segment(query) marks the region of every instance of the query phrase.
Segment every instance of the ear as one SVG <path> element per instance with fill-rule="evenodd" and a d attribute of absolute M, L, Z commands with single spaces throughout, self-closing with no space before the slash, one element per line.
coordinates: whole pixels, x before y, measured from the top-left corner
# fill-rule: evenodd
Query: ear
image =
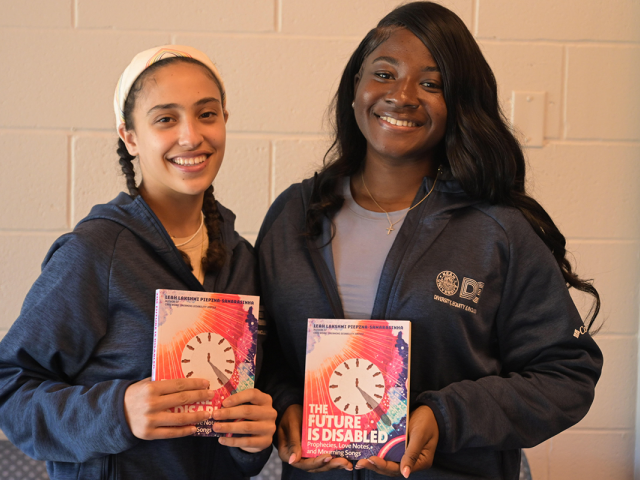
<path fill-rule="evenodd" d="M 223 113 L 225 124 L 227 123 L 229 115 L 229 112 L 225 109 L 223 112 Z"/>
<path fill-rule="evenodd" d="M 134 130 L 126 130 L 124 123 L 121 123 L 118 128 L 118 134 L 125 144 L 126 148 L 130 155 L 134 156 L 134 157 L 138 155 L 137 137 Z"/>
<path fill-rule="evenodd" d="M 355 75 L 354 80 L 354 95 L 357 90 L 359 83 L 361 79 L 361 73 L 359 72 Z"/>

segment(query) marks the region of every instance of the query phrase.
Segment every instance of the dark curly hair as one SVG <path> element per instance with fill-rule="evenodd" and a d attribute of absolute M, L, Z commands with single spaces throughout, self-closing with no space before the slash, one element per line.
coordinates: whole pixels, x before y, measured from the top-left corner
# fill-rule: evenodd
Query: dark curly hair
<path fill-rule="evenodd" d="M 352 102 L 355 97 L 355 77 L 359 73 L 365 59 L 398 28 L 405 28 L 414 34 L 426 46 L 440 69 L 447 112 L 446 132 L 443 141 L 437 146 L 436 157 L 444 171 L 451 175 L 471 197 L 518 208 L 552 253 L 568 286 L 593 296 L 594 302 L 585 322 L 590 330 L 600 309 L 600 297 L 591 281 L 583 280 L 574 273 L 565 248 L 566 240 L 542 206 L 525 192 L 525 160 L 521 147 L 509 128 L 499 105 L 496 80 L 476 41 L 460 18 L 448 9 L 432 2 L 415 2 L 399 6 L 382 19 L 374 29 L 368 32 L 348 61 L 332 104 L 334 140 L 325 156 L 323 169 L 316 175 L 313 195 L 307 211 L 306 235 L 315 236 L 321 234 L 323 217 L 331 218 L 342 206 L 344 200 L 335 187 L 342 178 L 358 173 L 364 166 L 367 143 L 356 122 Z"/>

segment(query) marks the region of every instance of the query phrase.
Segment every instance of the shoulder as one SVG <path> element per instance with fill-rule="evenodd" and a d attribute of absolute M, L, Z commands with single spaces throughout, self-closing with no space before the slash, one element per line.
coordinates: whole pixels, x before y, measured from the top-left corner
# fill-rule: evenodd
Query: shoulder
<path fill-rule="evenodd" d="M 304 221 L 305 211 L 305 198 L 310 196 L 313 186 L 313 179 L 308 179 L 300 183 L 293 184 L 280 194 L 272 204 L 269 209 L 262 224 L 256 243 L 256 249 L 258 249 L 261 242 L 271 231 L 274 225 L 278 220 L 285 219 L 298 223 Z"/>
<path fill-rule="evenodd" d="M 94 219 L 80 224 L 71 232 L 63 235 L 56 240 L 51 247 L 48 252 L 43 263 L 43 267 L 55 257 L 66 262 L 71 261 L 76 262 L 88 257 L 92 258 L 96 261 L 110 259 L 120 235 L 126 228 L 112 221 L 100 219 Z"/>
<path fill-rule="evenodd" d="M 85 248 L 97 251 L 111 251 L 118 238 L 124 231 L 128 230 L 128 226 L 135 223 L 135 210 L 142 199 L 136 201 L 122 191 L 117 197 L 108 203 L 95 205 L 87 216 L 78 222 L 73 231 L 59 238 L 54 247 L 61 247 L 69 244 L 79 248 Z"/>
<path fill-rule="evenodd" d="M 527 220 L 522 212 L 518 208 L 501 205 L 493 205 L 486 203 L 481 203 L 473 206 L 479 213 L 486 216 L 489 220 L 495 223 L 503 232 L 511 247 L 520 248 L 539 249 L 548 251 L 548 249 L 540 237 L 536 234 L 531 225 Z"/>
<path fill-rule="evenodd" d="M 238 252 L 246 252 L 250 255 L 253 255 L 253 246 L 235 230 L 235 224 L 236 216 L 234 212 L 222 204 L 218 201 L 216 201 L 217 208 L 222 218 L 222 224 L 221 229 L 223 233 L 224 244 L 230 251 L 234 252 L 234 256 Z"/>
<path fill-rule="evenodd" d="M 284 211 L 293 207 L 299 207 L 304 208 L 304 201 L 305 195 L 310 196 L 313 186 L 314 179 L 310 178 L 300 183 L 296 183 L 291 185 L 278 196 L 269 209 L 265 221 L 271 217 L 276 217 L 282 214 Z"/>

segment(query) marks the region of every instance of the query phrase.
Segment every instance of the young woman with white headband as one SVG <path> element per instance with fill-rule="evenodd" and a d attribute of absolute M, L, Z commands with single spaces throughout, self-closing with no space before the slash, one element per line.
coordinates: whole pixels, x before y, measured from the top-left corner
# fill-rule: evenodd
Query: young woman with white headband
<path fill-rule="evenodd" d="M 114 101 L 119 139 L 118 153 L 130 194 L 122 193 L 108 205 L 99 205 L 69 233 L 58 239 L 47 254 L 41 274 L 26 298 L 20 315 L 0 345 L 0 427 L 14 444 L 36 459 L 47 460 L 50 478 L 117 479 L 244 478 L 257 473 L 269 457 L 276 416 L 270 397 L 256 389 L 242 391 L 224 400 L 223 409 L 214 412 L 170 413 L 170 407 L 207 400 L 214 397 L 207 380 L 195 378 L 150 382 L 153 337 L 155 292 L 156 288 L 257 294 L 256 264 L 252 247 L 234 231 L 234 214 L 214 200 L 212 183 L 223 161 L 227 117 L 224 84 L 215 66 L 204 53 L 186 46 L 162 46 L 137 54 L 118 82 Z M 229 423 L 215 422 L 214 430 L 221 433 L 243 433 L 241 437 L 193 438 L 196 423 L 212 416 L 216 420 L 237 420 Z M 138 157 L 142 181 L 136 186 L 132 160 Z"/>

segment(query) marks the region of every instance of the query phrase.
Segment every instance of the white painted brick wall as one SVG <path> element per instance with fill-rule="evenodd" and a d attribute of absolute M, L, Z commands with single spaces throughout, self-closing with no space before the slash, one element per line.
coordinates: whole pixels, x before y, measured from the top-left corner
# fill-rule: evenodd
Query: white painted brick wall
<path fill-rule="evenodd" d="M 207 52 L 219 66 L 228 88 L 230 117 L 226 159 L 215 185 L 218 197 L 238 214 L 238 229 L 253 242 L 269 203 L 288 185 L 311 174 L 321 162 L 328 143 L 327 109 L 347 58 L 362 36 L 399 0 L 183 0 L 178 9 L 172 0 L 151 0 L 0 0 L 0 150 L 4 159 L 0 185 L 0 339 L 18 314 L 23 297 L 37 276 L 42 259 L 53 239 L 72 228 L 96 203 L 108 201 L 124 188 L 115 153 L 116 136 L 113 130 L 112 93 L 118 76 L 135 52 L 163 43 L 188 43 Z M 509 116 L 512 91 L 546 92 L 543 148 L 527 148 L 530 188 L 566 235 L 581 274 L 593 279 L 602 296 L 605 326 L 597 338 L 605 353 L 605 366 L 592 410 L 578 426 L 528 451 L 535 480 L 631 479 L 634 472 L 637 367 L 640 241 L 640 4 L 635 0 L 451 0 L 443 3 L 457 12 L 476 36 L 496 75 L 505 112 Z M 576 303 L 584 313 L 589 307 L 583 295 L 575 294 Z"/>
<path fill-rule="evenodd" d="M 558 138 L 561 132 L 563 85 L 563 46 L 554 44 L 501 42 L 493 40 L 479 40 L 483 53 L 486 57 L 499 81 L 499 93 L 505 115 L 510 119 L 511 105 L 511 91 L 547 91 L 546 99 L 545 136 L 550 139 Z"/>
<path fill-rule="evenodd" d="M 567 47 L 567 65 L 566 138 L 577 139 L 637 140 L 640 136 L 640 110 L 637 103 L 640 95 L 640 45 L 581 45 Z"/>
<path fill-rule="evenodd" d="M 639 42 L 640 38 L 639 20 L 640 16 L 640 4 L 634 0 L 539 0 L 531 1 L 509 0 L 479 0 L 478 29 L 478 36 L 482 38 L 516 39 L 526 41 L 544 40 L 579 41 L 593 42 L 600 41 Z"/>
<path fill-rule="evenodd" d="M 94 0 L 77 0 L 77 26 L 81 29 L 100 29 L 109 28 L 118 30 L 153 31 L 250 32 L 273 32 L 276 27 L 276 17 L 273 0 L 219 0 L 213 1 L 191 0 L 181 0 L 179 4 L 172 0 L 137 1 L 121 0 L 98 1 Z"/>

